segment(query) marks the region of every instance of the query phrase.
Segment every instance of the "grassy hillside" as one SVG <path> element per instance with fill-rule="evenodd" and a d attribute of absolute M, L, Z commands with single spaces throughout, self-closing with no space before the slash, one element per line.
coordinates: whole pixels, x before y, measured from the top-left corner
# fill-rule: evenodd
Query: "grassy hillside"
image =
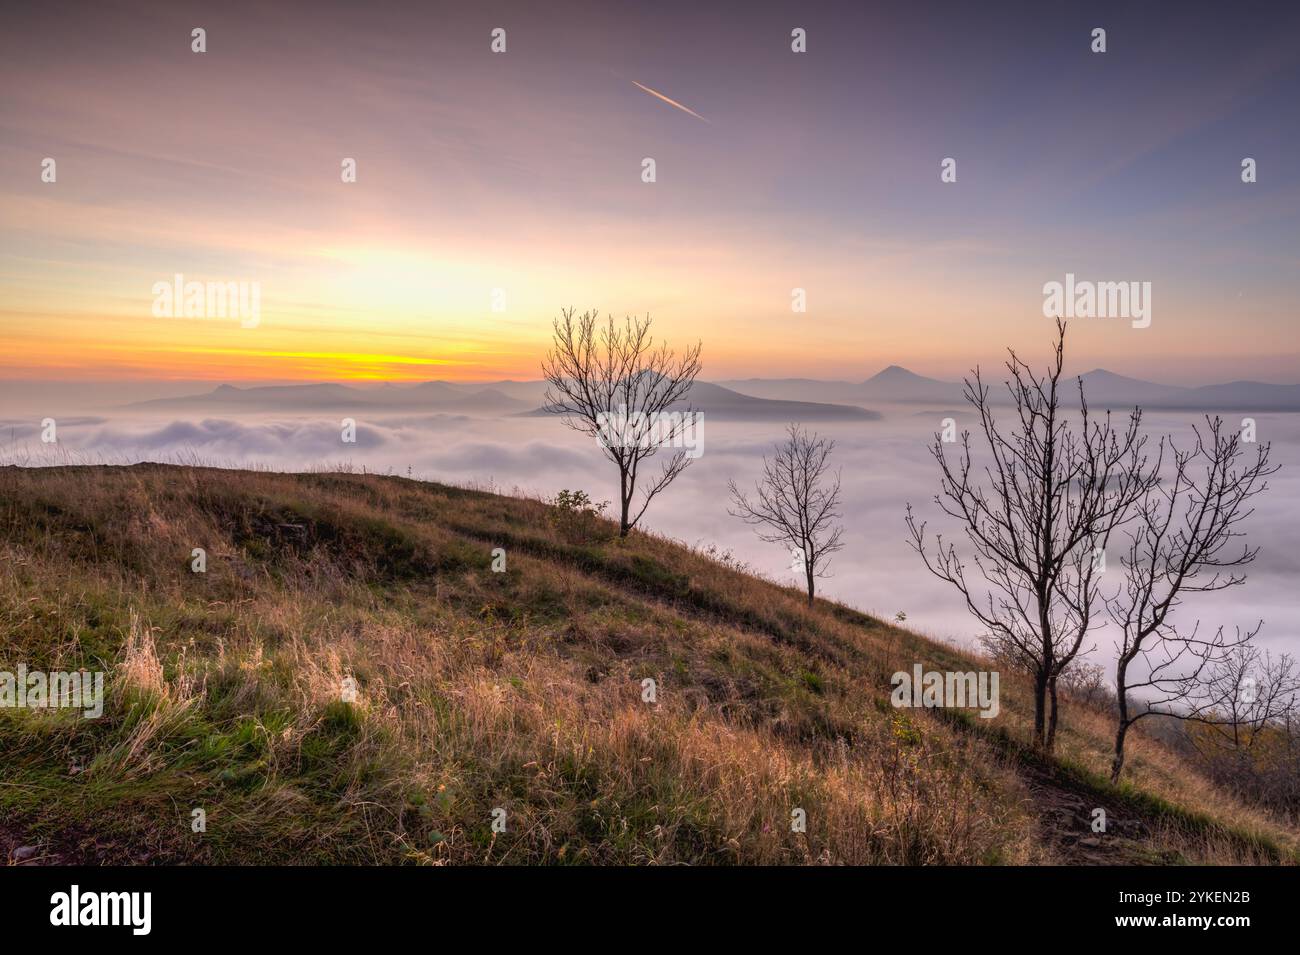
<path fill-rule="evenodd" d="M 1025 685 L 1003 674 L 1001 716 L 985 721 L 970 711 L 897 710 L 889 705 L 890 674 L 918 662 L 940 670 L 987 667 L 946 647 L 825 600 L 808 610 L 799 594 L 649 535 L 619 541 L 608 523 L 570 518 L 541 503 L 391 477 L 338 474 L 292 475 L 144 465 L 0 470 L 0 668 L 107 670 L 107 703 L 98 721 L 64 710 L 0 709 L 0 854 L 25 844 L 49 861 L 298 863 L 818 863 L 1295 862 L 1297 834 L 1222 795 L 1147 737 L 1134 739 L 1127 780 L 1118 790 L 1104 783 L 1110 728 L 1104 716 L 1066 702 L 1058 762 L 1043 764 L 1023 750 L 1032 713 Z M 1108 810 L 1108 833 L 1094 836 L 1088 825 L 1094 806 Z M 207 573 L 190 572 L 192 548 L 207 549 Z M 793 808 L 806 810 L 807 834 L 790 832 Z M 658 681 L 658 703 L 642 702 L 644 677 Z M 506 549 L 506 573 L 491 572 L 492 548 Z M 356 678 L 358 702 L 342 702 L 343 679 Z M 190 831 L 194 808 L 206 811 L 207 832 Z M 506 809 L 506 832 L 492 832 L 492 810 Z"/>

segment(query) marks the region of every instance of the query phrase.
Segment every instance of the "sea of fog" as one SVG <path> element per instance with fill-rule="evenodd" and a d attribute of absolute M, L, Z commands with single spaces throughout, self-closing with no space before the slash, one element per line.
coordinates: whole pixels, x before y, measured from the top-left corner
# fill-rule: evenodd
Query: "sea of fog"
<path fill-rule="evenodd" d="M 339 466 L 548 497 L 565 488 L 584 489 L 597 501 L 617 499 L 616 473 L 591 438 L 576 434 L 557 419 L 529 417 L 476 418 L 450 415 L 376 414 L 357 418 L 356 443 L 343 444 L 339 416 L 246 415 L 217 417 L 148 417 L 131 410 L 57 418 L 57 445 L 42 444 L 39 417 L 0 419 L 0 464 L 177 462 L 296 471 Z M 942 639 L 969 645 L 980 632 L 953 588 L 929 574 L 907 542 L 904 514 L 909 501 L 934 530 L 957 530 L 933 505 L 938 473 L 928 448 L 942 412 L 885 407 L 882 421 L 818 424 L 815 430 L 835 440 L 834 460 L 842 475 L 844 549 L 833 558 L 830 577 L 820 583 L 821 593 L 886 619 L 905 612 L 908 625 Z M 1245 585 L 1217 593 L 1189 595 L 1178 612 L 1184 625 L 1200 619 L 1203 627 L 1248 627 L 1265 621 L 1258 641 L 1268 649 L 1300 653 L 1300 603 L 1296 596 L 1300 477 L 1300 414 L 1256 415 L 1259 441 L 1271 442 L 1273 460 L 1281 466 L 1244 527 L 1249 545 L 1261 548 Z M 727 480 L 749 487 L 760 474 L 762 458 L 783 435 L 783 422 L 715 422 L 705 418 L 702 455 L 652 504 L 643 522 L 646 528 L 693 546 L 715 545 L 769 578 L 796 583 L 786 550 L 757 539 L 754 530 L 727 513 Z M 1187 441 L 1198 415 L 1168 413 L 1147 415 L 1145 430 Z M 1107 658 L 1114 635 L 1105 628 L 1096 633 L 1098 663 Z M 1116 549 L 1112 582 L 1118 584 L 1118 553 Z"/>

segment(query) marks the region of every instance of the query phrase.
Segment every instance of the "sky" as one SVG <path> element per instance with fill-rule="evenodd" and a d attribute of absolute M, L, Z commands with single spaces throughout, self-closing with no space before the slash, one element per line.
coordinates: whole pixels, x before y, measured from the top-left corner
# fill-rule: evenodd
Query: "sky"
<path fill-rule="evenodd" d="M 536 378 L 552 320 L 564 306 L 649 315 L 669 343 L 704 342 L 704 378 L 866 378 L 890 363 L 951 379 L 1017 345 L 1037 355 L 1049 340 L 1042 285 L 1065 278 L 1152 283 L 1152 324 L 1080 319 L 1072 329 L 1070 365 L 1186 385 L 1245 379 L 1300 383 L 1296 326 L 1300 255 L 1300 7 L 1291 4 L 871 3 L 593 3 L 34 3 L 5 9 L 0 45 L 0 380 L 72 382 L 479 380 Z M 261 306 L 255 328 L 230 318 L 155 316 L 156 282 L 257 282 Z M 1256 159 L 1258 182 L 1241 182 L 1242 158 Z M 940 161 L 956 158 L 957 181 L 940 181 Z M 206 29 L 206 53 L 191 52 L 192 28 Z M 793 28 L 807 30 L 807 53 L 791 51 Z M 1106 53 L 1089 50 L 1094 27 L 1106 29 Z M 806 289 L 807 312 L 791 311 L 793 288 Z M 341 181 L 343 159 L 356 159 L 356 182 Z M 506 52 L 493 53 L 491 30 L 505 29 Z M 56 181 L 42 182 L 43 159 L 56 160 Z M 655 159 L 655 182 L 643 182 L 644 158 Z"/>

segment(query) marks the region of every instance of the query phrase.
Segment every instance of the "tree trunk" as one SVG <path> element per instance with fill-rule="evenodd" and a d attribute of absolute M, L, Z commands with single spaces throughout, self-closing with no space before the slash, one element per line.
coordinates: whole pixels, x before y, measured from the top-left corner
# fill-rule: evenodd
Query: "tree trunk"
<path fill-rule="evenodd" d="M 620 495 L 621 507 L 620 530 L 620 538 L 627 538 L 630 529 L 629 516 L 632 493 L 626 471 L 620 471 Z"/>
<path fill-rule="evenodd" d="M 1111 774 L 1111 780 L 1112 784 L 1118 783 L 1120 775 L 1124 762 L 1124 747 L 1126 734 L 1131 722 L 1128 717 L 1128 707 L 1126 677 L 1127 661 L 1121 659 L 1117 668 L 1116 679 L 1118 720 Z"/>
<path fill-rule="evenodd" d="M 1046 738 L 1045 750 L 1049 755 L 1053 753 L 1058 719 L 1057 679 L 1053 677 L 1048 680 L 1048 688 L 1050 703 L 1050 708 Z"/>
<path fill-rule="evenodd" d="M 1124 747 L 1127 730 L 1130 724 L 1122 717 L 1118 727 L 1115 740 L 1115 748 L 1110 780 L 1113 785 L 1118 783 L 1124 762 Z"/>
<path fill-rule="evenodd" d="M 815 588 L 815 580 L 813 572 L 811 568 L 807 568 L 806 571 L 808 602 L 809 607 L 814 606 Z"/>
<path fill-rule="evenodd" d="M 1047 685 L 1046 672 L 1035 673 L 1035 684 L 1034 741 L 1035 749 L 1044 750 L 1045 702 Z"/>
<path fill-rule="evenodd" d="M 1042 752 L 1051 752 L 1045 728 L 1045 712 L 1047 687 L 1053 671 L 1053 648 L 1052 625 L 1050 614 L 1050 598 L 1046 583 L 1042 582 L 1038 585 L 1037 600 L 1040 627 L 1041 655 L 1035 675 L 1035 748 Z M 1051 452 L 1050 446 L 1047 451 L 1050 459 Z"/>

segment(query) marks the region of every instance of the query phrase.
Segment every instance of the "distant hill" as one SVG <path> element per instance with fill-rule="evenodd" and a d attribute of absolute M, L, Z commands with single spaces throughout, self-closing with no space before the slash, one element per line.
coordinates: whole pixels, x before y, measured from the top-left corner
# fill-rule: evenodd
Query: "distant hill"
<path fill-rule="evenodd" d="M 1300 410 L 1300 385 L 1281 385 L 1247 381 L 1239 381 L 1217 385 L 1204 386 L 1190 390 L 1187 400 L 1188 404 L 1206 410 L 1229 410 L 1292 411 Z"/>
<path fill-rule="evenodd" d="M 1175 409 L 1211 413 L 1234 411 L 1300 411 L 1300 385 L 1280 385 L 1249 381 L 1242 381 L 1198 387 L 1185 387 L 1164 385 L 1117 375 L 1101 368 L 1082 375 L 1084 386 L 1090 404 L 1114 408 L 1138 405 L 1145 409 L 1160 410 Z"/>
<path fill-rule="evenodd" d="M 245 411 L 299 413 L 357 410 L 424 411 L 486 416 L 537 414 L 547 387 L 544 381 L 509 381 L 470 383 L 435 381 L 365 389 L 337 383 L 240 387 L 224 384 L 207 393 L 137 402 L 127 407 L 139 410 L 216 412 Z M 893 364 L 862 382 L 755 378 L 714 383 L 696 382 L 689 401 L 716 420 L 776 420 L 797 421 L 878 420 L 881 416 L 874 406 L 894 404 L 923 404 L 936 407 L 966 407 L 962 384 L 925 377 Z M 1184 410 L 1206 413 L 1300 411 L 1300 386 L 1241 381 L 1193 388 L 1160 384 L 1096 369 L 1082 376 L 1090 406 L 1100 409 L 1127 410 L 1137 405 L 1149 410 Z M 1000 368 L 987 379 L 994 403 L 1007 402 Z M 1069 378 L 1072 401 L 1075 378 Z"/>
<path fill-rule="evenodd" d="M 688 403 L 713 418 L 725 420 L 774 420 L 798 422 L 837 420 L 878 420 L 879 414 L 861 407 L 804 401 L 757 399 L 713 383 L 697 382 L 692 386 L 687 400 L 678 405 L 684 408 Z"/>
<path fill-rule="evenodd" d="M 104 709 L 99 719 L 0 707 L 0 860 L 20 845 L 40 845 L 42 857 L 78 863 L 845 864 L 1226 863 L 1296 861 L 1296 833 L 1213 787 L 1145 731 L 1135 729 L 1124 787 L 1105 782 L 1112 728 L 1107 714 L 1064 696 L 1061 763 L 1041 760 L 1028 750 L 1033 710 L 1028 681 L 1003 669 L 998 716 L 985 720 L 968 710 L 896 709 L 890 702 L 892 672 L 985 670 L 989 663 L 852 609 L 747 574 L 732 564 L 642 532 L 620 541 L 612 524 L 523 499 L 392 477 L 343 473 L 291 474 L 143 465 L 127 467 L 0 468 L 5 500 L 0 512 L 0 600 L 6 608 L 0 669 L 106 671 Z M 207 833 L 191 833 L 191 807 L 206 809 Z M 1091 832 L 1093 806 L 1107 810 L 1107 835 Z M 791 832 L 792 806 L 805 810 L 807 833 Z M 495 809 L 507 811 L 506 832 L 491 832 Z M 194 547 L 206 552 L 204 573 L 193 572 Z M 643 680 L 655 680 L 655 702 L 643 700 Z M 671 488 L 654 506 L 673 507 Z"/>
<path fill-rule="evenodd" d="M 788 400 L 827 403 L 850 403 L 861 400 L 860 383 L 800 378 L 776 379 L 749 378 L 745 379 L 724 380 L 715 383 L 719 386 L 749 396 L 770 400 Z"/>
<path fill-rule="evenodd" d="M 1197 387 L 1171 386 L 1119 375 L 1104 369 L 1096 369 L 1081 375 L 1090 406 L 1124 411 L 1137 405 L 1150 410 L 1183 410 L 1214 414 L 1239 411 L 1300 411 L 1300 385 L 1283 385 L 1244 381 Z M 861 383 L 804 379 L 746 379 L 721 382 L 726 386 L 755 397 L 859 403 L 873 404 L 923 404 L 965 407 L 962 384 L 923 377 L 899 366 L 892 365 Z M 1009 400 L 1002 386 L 1003 371 L 1000 367 L 986 376 L 993 402 L 1005 403 Z M 1075 378 L 1070 376 L 1071 400 L 1075 399 Z"/>
<path fill-rule="evenodd" d="M 465 395 L 486 389 L 497 392 L 530 406 L 535 406 L 542 402 L 546 389 L 546 382 L 539 380 L 528 381 L 503 380 L 491 382 L 475 383 L 453 382 L 438 382 Z"/>
<path fill-rule="evenodd" d="M 671 410 L 684 410 L 689 406 L 703 413 L 706 419 L 725 421 L 781 421 L 785 422 L 844 421 L 865 421 L 878 420 L 881 416 L 876 412 L 855 406 L 803 401 L 756 398 L 713 383 L 696 381 L 692 386 L 686 399 L 674 405 Z M 536 416 L 548 414 L 545 410 L 538 408 L 527 413 Z"/>
<path fill-rule="evenodd" d="M 880 402 L 891 401 L 903 403 L 951 403 L 961 401 L 962 385 L 921 376 L 897 365 L 891 365 L 860 384 L 860 392 L 869 400 Z"/>
<path fill-rule="evenodd" d="M 1135 405 L 1150 408 L 1176 406 L 1179 398 L 1187 393 L 1189 389 L 1163 385 L 1115 374 L 1103 369 L 1096 369 L 1081 375 L 1086 397 L 1090 405 L 1122 406 L 1129 409 Z M 1069 395 L 1072 401 L 1077 401 L 1077 389 L 1073 377 L 1069 379 L 1070 386 Z"/>
<path fill-rule="evenodd" d="M 722 385 L 748 395 L 770 399 L 879 404 L 908 403 L 926 403 L 949 404 L 961 400 L 962 385 L 924 377 L 896 365 L 892 365 L 863 382 L 829 381 L 799 378 L 785 379 L 766 379 L 756 378 L 722 381 Z"/>

